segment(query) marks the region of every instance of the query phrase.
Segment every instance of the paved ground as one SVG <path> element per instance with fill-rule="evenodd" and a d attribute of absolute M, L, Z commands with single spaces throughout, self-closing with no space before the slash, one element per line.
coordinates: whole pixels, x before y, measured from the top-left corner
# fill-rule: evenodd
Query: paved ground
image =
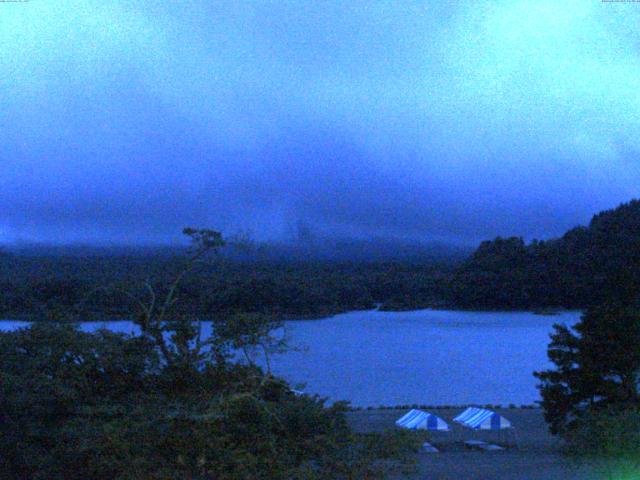
<path fill-rule="evenodd" d="M 461 427 L 450 420 L 463 409 L 435 409 L 431 411 L 447 421 L 452 428 L 452 432 L 437 432 L 429 434 L 430 442 L 442 451 L 436 454 L 422 452 L 418 454 L 417 472 L 396 478 L 447 480 L 503 480 L 507 479 L 522 480 L 588 480 L 611 478 L 592 465 L 579 464 L 562 455 L 559 441 L 548 432 L 540 409 L 506 409 L 497 411 L 510 420 L 517 430 L 519 448 L 509 448 L 503 452 L 480 452 L 467 450 L 462 441 L 473 439 L 483 440 L 502 445 L 510 444 L 513 438 L 494 432 L 477 432 Z M 349 412 L 348 419 L 353 429 L 360 432 L 383 431 L 394 427 L 395 420 L 404 414 L 404 410 L 371 410 L 365 411 Z"/>

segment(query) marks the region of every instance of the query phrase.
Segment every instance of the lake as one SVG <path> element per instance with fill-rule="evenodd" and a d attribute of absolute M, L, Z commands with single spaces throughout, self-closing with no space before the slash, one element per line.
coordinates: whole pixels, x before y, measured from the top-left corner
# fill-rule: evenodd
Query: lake
<path fill-rule="evenodd" d="M 408 404 L 438 405 L 485 404 L 531 404 L 540 398 L 532 372 L 551 366 L 545 354 L 553 323 L 574 324 L 579 318 L 580 312 L 565 312 L 550 317 L 526 312 L 486 312 L 421 310 L 405 312 L 356 311 L 318 320 L 294 320 L 285 322 L 285 330 L 291 344 L 300 350 L 272 357 L 272 367 L 275 374 L 284 377 L 294 385 L 304 383 L 306 392 L 328 397 L 332 400 L 349 400 L 355 406 L 403 405 Z M 132 322 L 84 322 L 81 329 L 91 331 L 105 326 L 114 331 L 130 333 L 136 331 Z M 0 321 L 0 330 L 11 330 L 28 324 L 24 322 Z"/>

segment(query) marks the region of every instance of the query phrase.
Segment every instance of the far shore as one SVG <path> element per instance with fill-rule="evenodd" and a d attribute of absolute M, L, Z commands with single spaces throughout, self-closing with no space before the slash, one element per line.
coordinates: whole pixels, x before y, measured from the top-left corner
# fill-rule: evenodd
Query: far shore
<path fill-rule="evenodd" d="M 537 402 L 533 404 L 523 404 L 519 405 L 513 404 L 506 405 L 500 404 L 457 404 L 435 405 L 422 405 L 418 404 L 396 405 L 392 405 L 388 406 L 382 405 L 374 407 L 349 406 L 349 411 L 354 412 L 359 412 L 363 411 L 370 412 L 395 411 L 404 411 L 412 409 L 449 411 L 452 410 L 462 410 L 471 407 L 478 407 L 496 411 L 501 410 L 507 411 L 510 410 L 529 410 L 542 408 Z"/>
<path fill-rule="evenodd" d="M 277 321 L 306 321 L 321 320 L 345 314 L 361 312 L 374 312 L 395 313 L 429 311 L 473 312 L 484 313 L 529 313 L 540 316 L 558 316 L 564 313 L 581 312 L 577 309 L 569 309 L 552 307 L 529 310 L 515 309 L 479 309 L 456 307 L 447 308 L 443 307 L 436 307 L 385 309 L 383 305 L 379 305 L 368 309 L 358 310 L 341 310 L 310 314 L 287 314 L 273 316 Z M 65 319 L 55 320 L 37 317 L 36 319 L 32 314 L 23 314 L 19 315 L 12 315 L 13 318 L 0 318 L 0 322 L 26 322 L 30 323 L 37 322 L 85 323 L 126 322 L 132 322 L 131 318 L 117 317 L 105 319 L 97 318 L 90 318 L 85 320 L 71 319 Z M 200 320 L 206 322 L 212 320 Z"/>

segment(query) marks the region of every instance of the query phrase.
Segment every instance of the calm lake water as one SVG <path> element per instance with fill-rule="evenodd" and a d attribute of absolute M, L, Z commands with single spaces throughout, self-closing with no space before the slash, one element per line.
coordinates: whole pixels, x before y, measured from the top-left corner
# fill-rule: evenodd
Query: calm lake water
<path fill-rule="evenodd" d="M 553 316 L 542 316 L 524 312 L 474 312 L 421 310 L 408 312 L 357 311 L 318 320 L 287 321 L 285 329 L 291 344 L 301 349 L 272 357 L 272 366 L 274 373 L 287 379 L 294 385 L 304 383 L 306 392 L 328 397 L 332 400 L 350 400 L 354 406 L 396 405 L 400 404 L 453 405 L 475 403 L 488 404 L 531 404 L 540 398 L 531 372 L 549 367 L 546 350 L 553 323 L 574 324 L 579 318 L 579 312 L 567 312 Z M 114 331 L 130 333 L 136 330 L 131 322 L 87 322 L 82 324 L 82 330 L 92 331 L 105 326 Z M 9 330 L 27 325 L 23 322 L 0 321 L 0 330 Z"/>

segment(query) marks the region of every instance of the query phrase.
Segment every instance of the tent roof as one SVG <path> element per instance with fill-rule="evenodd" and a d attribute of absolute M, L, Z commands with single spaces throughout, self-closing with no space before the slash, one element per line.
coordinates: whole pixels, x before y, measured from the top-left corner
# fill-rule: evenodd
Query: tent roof
<path fill-rule="evenodd" d="M 396 425 L 404 428 L 413 429 L 435 430 L 448 431 L 449 427 L 445 421 L 436 415 L 420 410 L 413 409 L 396 421 Z"/>
<path fill-rule="evenodd" d="M 511 423 L 504 417 L 490 410 L 476 407 L 469 407 L 453 420 L 472 429 L 493 430 L 498 430 L 512 427 Z"/>

